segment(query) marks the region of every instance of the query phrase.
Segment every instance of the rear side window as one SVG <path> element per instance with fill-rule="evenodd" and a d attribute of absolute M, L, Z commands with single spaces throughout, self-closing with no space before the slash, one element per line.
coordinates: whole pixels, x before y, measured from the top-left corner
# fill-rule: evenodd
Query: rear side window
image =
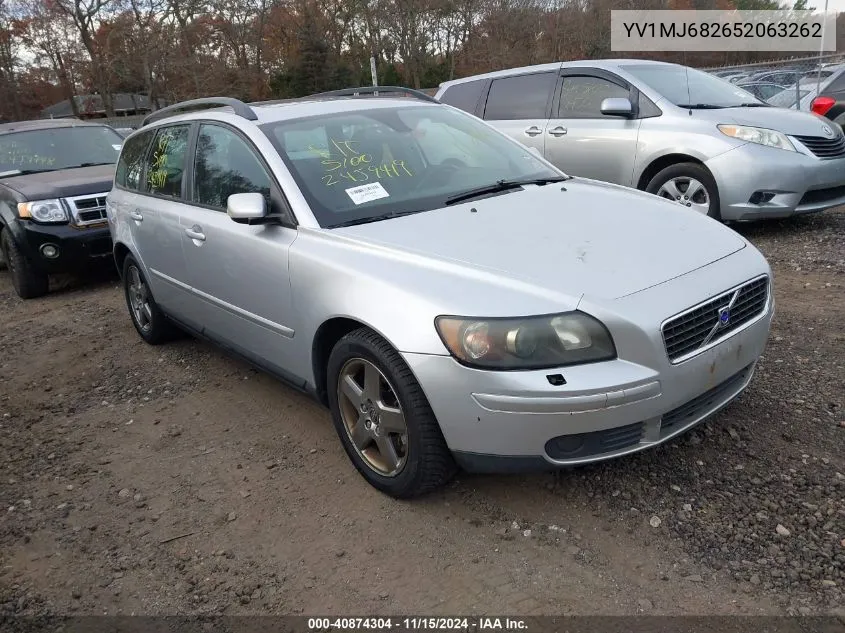
<path fill-rule="evenodd" d="M 618 97 L 629 97 L 629 90 L 602 78 L 591 76 L 566 76 L 563 80 L 558 114 L 559 118 L 602 118 L 601 104 L 604 99 Z"/>
<path fill-rule="evenodd" d="M 145 158 L 152 134 L 146 131 L 130 139 L 125 142 L 116 167 L 115 181 L 118 186 L 132 190 L 141 190 L 141 178 L 143 170 L 143 162 Z"/>
<path fill-rule="evenodd" d="M 557 77 L 555 72 L 513 76 L 493 80 L 491 86 L 486 105 L 484 116 L 485 120 L 510 120 L 547 118 L 547 105 Z"/>
<path fill-rule="evenodd" d="M 177 198 L 181 196 L 182 185 L 189 132 L 189 125 L 177 125 L 159 129 L 156 134 L 153 145 L 146 158 L 146 191 L 153 194 Z"/>
<path fill-rule="evenodd" d="M 444 103 L 456 107 L 472 114 L 474 114 L 485 85 L 485 80 L 478 80 L 458 84 L 448 87 L 439 100 Z"/>
<path fill-rule="evenodd" d="M 248 144 L 234 132 L 221 126 L 204 124 L 200 128 L 197 143 L 194 177 L 193 202 L 225 210 L 229 195 L 241 193 L 260 193 L 264 195 L 269 209 L 271 204 L 270 191 L 271 185 L 270 177 Z"/>

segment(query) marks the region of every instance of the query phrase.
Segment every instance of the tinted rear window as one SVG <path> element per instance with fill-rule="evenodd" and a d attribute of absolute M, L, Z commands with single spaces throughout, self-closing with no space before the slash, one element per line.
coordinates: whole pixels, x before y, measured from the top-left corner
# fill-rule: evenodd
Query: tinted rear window
<path fill-rule="evenodd" d="M 448 87 L 440 99 L 441 102 L 448 104 L 473 114 L 475 113 L 477 105 L 485 85 L 485 80 L 477 80 L 458 84 Z"/>
<path fill-rule="evenodd" d="M 489 120 L 547 119 L 547 106 L 549 98 L 556 82 L 557 74 L 553 72 L 512 76 L 493 80 L 488 97 L 484 114 L 484 118 Z"/>

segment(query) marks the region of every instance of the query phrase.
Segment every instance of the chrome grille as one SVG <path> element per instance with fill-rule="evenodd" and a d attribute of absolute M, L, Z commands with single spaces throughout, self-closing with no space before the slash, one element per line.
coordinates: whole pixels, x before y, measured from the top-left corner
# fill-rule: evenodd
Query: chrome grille
<path fill-rule="evenodd" d="M 841 134 L 832 139 L 816 136 L 794 136 L 804 145 L 817 157 L 826 159 L 831 158 L 837 158 L 845 156 L 845 135 Z"/>
<path fill-rule="evenodd" d="M 106 205 L 106 193 L 82 196 L 65 199 L 72 213 L 74 224 L 81 226 L 92 224 L 101 223 L 107 220 Z"/>
<path fill-rule="evenodd" d="M 661 328 L 668 357 L 673 363 L 682 362 L 702 349 L 725 338 L 760 315 L 764 310 L 768 299 L 769 285 L 768 276 L 762 276 L 726 292 L 666 321 Z"/>

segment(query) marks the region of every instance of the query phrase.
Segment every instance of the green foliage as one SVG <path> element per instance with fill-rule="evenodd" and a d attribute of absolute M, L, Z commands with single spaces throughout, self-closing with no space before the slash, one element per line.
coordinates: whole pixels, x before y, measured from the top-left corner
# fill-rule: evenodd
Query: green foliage
<path fill-rule="evenodd" d="M 788 8 L 776 0 L 735 0 L 735 5 L 738 10 L 776 10 Z M 806 0 L 798 0 L 798 2 L 806 2 Z"/>

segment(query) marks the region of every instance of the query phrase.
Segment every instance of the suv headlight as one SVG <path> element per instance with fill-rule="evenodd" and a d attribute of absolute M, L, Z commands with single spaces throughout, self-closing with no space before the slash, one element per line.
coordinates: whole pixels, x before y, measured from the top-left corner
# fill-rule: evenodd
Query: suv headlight
<path fill-rule="evenodd" d="M 511 370 L 522 369 L 539 369 L 609 360 L 616 357 L 615 345 L 606 327 L 598 319 L 579 311 L 574 311 L 561 314 L 532 317 L 506 318 L 475 318 L 440 316 L 435 319 L 436 328 L 443 342 L 455 358 L 467 365 L 485 369 Z"/>
<path fill-rule="evenodd" d="M 60 200 L 56 199 L 43 200 L 21 203 L 18 204 L 18 213 L 21 218 L 27 218 L 39 223 L 68 223 L 68 217 L 65 209 Z"/>
<path fill-rule="evenodd" d="M 786 135 L 778 131 L 764 128 L 729 124 L 719 124 L 717 127 L 723 134 L 740 140 L 786 150 L 791 151 L 796 151 L 794 146 Z"/>

